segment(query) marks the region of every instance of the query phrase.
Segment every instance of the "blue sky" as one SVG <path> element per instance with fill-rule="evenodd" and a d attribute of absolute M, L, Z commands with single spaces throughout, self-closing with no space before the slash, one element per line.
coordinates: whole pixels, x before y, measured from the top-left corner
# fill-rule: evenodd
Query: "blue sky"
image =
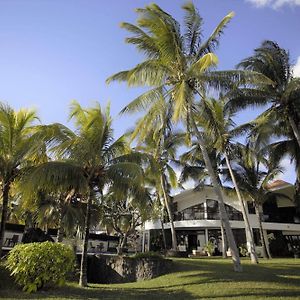
<path fill-rule="evenodd" d="M 138 88 L 130 89 L 124 84 L 115 83 L 109 86 L 105 85 L 105 79 L 113 73 L 132 67 L 143 58 L 132 46 L 125 44 L 124 39 L 127 35 L 125 31 L 119 28 L 120 22 L 124 21 L 134 23 L 136 19 L 135 7 L 143 7 L 151 2 L 142 0 L 21 0 L 0 0 L 0 100 L 8 103 L 15 108 L 35 106 L 43 123 L 59 122 L 67 124 L 68 108 L 71 100 L 76 98 L 83 106 L 88 106 L 94 101 L 98 101 L 103 105 L 109 100 L 111 104 L 112 114 L 115 118 L 114 125 L 116 136 L 121 134 L 134 123 L 135 116 L 118 117 L 118 112 L 142 91 Z M 300 26 L 300 0 L 199 0 L 194 1 L 205 21 L 205 32 L 207 36 L 227 13 L 233 10 L 236 14 L 226 30 L 217 53 L 220 61 L 219 69 L 232 69 L 241 59 L 251 55 L 252 51 L 265 39 L 276 40 L 280 46 L 289 50 L 292 60 L 296 65 L 300 52 L 299 34 Z M 182 19 L 181 6 L 185 1 L 171 0 L 161 0 L 155 2 L 178 19 Z M 257 115 L 255 110 L 240 114 L 241 122 Z M 293 173 L 289 167 L 284 177 L 287 180 L 293 180 Z M 300 77 L 300 58 L 297 71 Z"/>

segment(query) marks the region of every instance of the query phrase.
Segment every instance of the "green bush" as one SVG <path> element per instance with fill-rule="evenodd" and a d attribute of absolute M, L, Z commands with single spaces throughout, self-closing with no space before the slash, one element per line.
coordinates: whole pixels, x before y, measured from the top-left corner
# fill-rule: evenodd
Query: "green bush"
<path fill-rule="evenodd" d="M 20 244 L 16 246 L 9 252 L 6 264 L 6 267 L 14 278 L 17 284 L 23 286 L 23 290 L 29 292 L 34 292 L 46 285 L 62 285 L 65 281 L 67 273 L 73 270 L 75 258 L 72 249 L 69 247 L 60 243 L 46 242 L 38 243 Z"/>

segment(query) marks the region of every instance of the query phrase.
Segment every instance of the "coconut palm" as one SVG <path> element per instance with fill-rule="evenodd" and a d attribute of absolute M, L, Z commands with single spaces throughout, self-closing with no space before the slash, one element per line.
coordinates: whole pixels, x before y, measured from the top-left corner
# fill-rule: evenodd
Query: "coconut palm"
<path fill-rule="evenodd" d="M 56 127 L 57 133 L 50 150 L 62 160 L 47 163 L 34 170 L 32 173 L 36 179 L 28 180 L 28 186 L 34 186 L 45 187 L 49 181 L 50 185 L 50 189 L 55 187 L 55 191 L 66 197 L 75 190 L 81 202 L 86 204 L 84 227 L 83 247 L 80 270 L 80 278 L 79 283 L 82 287 L 87 285 L 87 251 L 89 234 L 91 219 L 91 211 L 94 203 L 100 202 L 105 188 L 109 187 L 117 191 L 127 188 L 130 183 L 133 186 L 140 185 L 143 178 L 141 168 L 136 164 L 128 161 L 129 147 L 124 136 L 114 141 L 109 107 L 102 111 L 100 105 L 96 103 L 92 108 L 82 108 L 79 103 L 74 101 L 71 106 L 70 118 L 74 121 L 76 128 L 75 132 L 62 125 Z"/>
<path fill-rule="evenodd" d="M 249 221 L 248 215 L 246 210 L 245 203 L 237 183 L 232 167 L 231 159 L 232 153 L 231 149 L 232 139 L 237 135 L 244 131 L 244 126 L 239 127 L 235 127 L 235 123 L 232 119 L 233 115 L 225 111 L 225 100 L 203 99 L 201 103 L 202 108 L 201 113 L 198 117 L 199 125 L 204 128 L 208 136 L 210 136 L 214 143 L 215 148 L 224 156 L 229 173 L 239 201 L 245 225 L 245 229 L 248 252 L 249 252 L 252 263 L 258 263 L 257 255 L 255 251 L 255 247 L 252 230 Z"/>
<path fill-rule="evenodd" d="M 262 207 L 263 203 L 271 197 L 274 197 L 274 193 L 272 193 L 267 189 L 268 185 L 274 178 L 277 175 L 281 172 L 281 169 L 271 161 L 265 158 L 254 150 L 246 146 L 239 144 L 235 149 L 235 167 L 233 171 L 237 184 L 244 195 L 253 201 L 255 208 L 259 226 L 260 237 L 263 250 L 263 257 L 267 258 L 271 258 L 271 256 L 268 245 L 265 240 L 262 223 L 263 219 L 263 212 Z M 264 168 L 261 168 L 262 164 Z"/>
<path fill-rule="evenodd" d="M 237 248 L 233 236 L 225 209 L 222 192 L 207 153 L 203 137 L 197 126 L 195 119 L 196 110 L 195 106 L 196 96 L 202 98 L 208 84 L 218 87 L 222 86 L 227 88 L 231 86 L 231 80 L 243 82 L 249 79 L 265 81 L 265 77 L 252 72 L 231 71 L 221 72 L 211 70 L 217 63 L 217 57 L 212 52 L 219 42 L 220 37 L 224 28 L 233 17 L 233 13 L 229 13 L 220 23 L 206 41 L 202 41 L 202 26 L 203 20 L 192 3 L 188 3 L 183 6 L 185 13 L 184 23 L 186 32 L 181 32 L 179 24 L 174 18 L 155 4 L 137 10 L 139 17 L 136 25 L 122 22 L 122 27 L 134 35 L 125 41 L 135 45 L 137 49 L 146 55 L 146 59 L 131 70 L 119 72 L 108 79 L 108 83 L 114 80 L 127 82 L 129 86 L 151 86 L 152 88 L 134 100 L 121 111 L 124 112 L 134 112 L 147 109 L 156 105 L 163 93 L 164 99 L 172 105 L 172 118 L 175 122 L 182 120 L 187 128 L 187 132 L 196 136 L 199 144 L 216 193 L 220 204 L 221 217 L 225 226 L 234 264 L 234 269 L 240 272 L 241 266 Z"/>
<path fill-rule="evenodd" d="M 171 119 L 172 111 L 172 107 L 166 103 L 163 97 L 161 97 L 145 116 L 144 116 L 137 122 L 136 127 L 131 136 L 132 139 L 136 139 L 137 143 L 136 150 L 146 154 L 150 163 L 146 171 L 146 178 L 151 178 L 152 186 L 156 191 L 158 200 L 163 199 L 162 209 L 166 208 L 169 220 L 172 240 L 172 248 L 175 252 L 177 249 L 177 242 L 176 233 L 173 220 L 173 213 L 171 206 L 170 188 L 178 188 L 176 173 L 171 163 L 175 161 L 178 147 L 181 146 L 184 141 L 184 135 L 180 132 L 173 132 L 173 125 Z"/>
<path fill-rule="evenodd" d="M 44 155 L 43 149 L 44 143 L 43 126 L 34 125 L 38 119 L 35 111 L 23 109 L 16 111 L 8 105 L 0 103 L 0 176 L 2 196 L 1 225 L 0 223 L 0 255 L 2 250 L 5 228 L 8 212 L 8 204 L 10 196 L 10 191 L 13 185 L 21 176 L 26 169 L 40 160 L 42 155 Z"/>
<path fill-rule="evenodd" d="M 57 241 L 62 242 L 65 229 L 70 229 L 70 227 L 80 220 L 80 210 L 83 208 L 74 204 L 74 197 L 77 193 L 82 195 L 87 193 L 88 187 L 85 174 L 81 168 L 73 163 L 62 161 L 50 161 L 31 168 L 31 169 L 22 179 L 22 193 L 23 199 L 22 208 L 33 212 L 36 223 L 41 226 L 47 226 L 51 225 L 57 228 Z M 77 206 L 77 211 L 74 207 Z"/>
<path fill-rule="evenodd" d="M 183 183 L 192 180 L 196 183 L 194 190 L 199 191 L 204 187 L 209 176 L 205 167 L 205 163 L 203 159 L 202 153 L 198 143 L 193 141 L 191 148 L 180 156 L 180 161 L 182 166 L 182 170 L 180 176 L 180 182 Z M 222 155 L 213 147 L 212 139 L 207 134 L 203 132 L 203 136 L 206 142 L 208 154 L 220 185 L 222 188 L 222 183 L 219 177 L 222 175 L 223 163 Z M 223 258 L 227 257 L 226 253 L 227 249 L 226 235 L 225 234 L 224 225 L 220 219 L 220 225 L 222 241 L 222 254 Z M 220 213 L 220 207 L 219 210 Z"/>
<path fill-rule="evenodd" d="M 276 42 L 267 40 L 263 42 L 261 46 L 255 49 L 253 55 L 243 60 L 237 67 L 247 70 L 251 70 L 259 72 L 269 78 L 273 83 L 272 85 L 256 86 L 252 86 L 237 90 L 231 93 L 232 99 L 230 103 L 231 108 L 236 109 L 244 108 L 252 105 L 259 106 L 271 105 L 267 112 L 276 115 L 275 119 L 280 118 L 286 123 L 285 127 L 290 127 L 297 142 L 300 147 L 300 89 L 300 78 L 293 78 L 292 66 L 288 52 L 279 46 Z"/>

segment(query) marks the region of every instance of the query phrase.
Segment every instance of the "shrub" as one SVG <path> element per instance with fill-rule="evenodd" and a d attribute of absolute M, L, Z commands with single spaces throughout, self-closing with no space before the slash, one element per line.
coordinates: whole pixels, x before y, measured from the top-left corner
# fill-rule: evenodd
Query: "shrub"
<path fill-rule="evenodd" d="M 205 245 L 204 246 L 203 248 L 206 253 L 210 256 L 213 255 L 213 254 L 215 250 L 215 244 L 211 241 L 207 241 L 209 242 Z"/>
<path fill-rule="evenodd" d="M 30 292 L 34 292 L 46 285 L 61 285 L 64 283 L 67 273 L 73 270 L 75 258 L 71 248 L 60 243 L 54 243 L 46 241 L 48 242 L 39 243 L 21 244 L 16 246 L 9 252 L 6 264 L 6 268 L 11 272 L 11 274 L 15 279 L 16 283 L 22 286 L 24 291 Z"/>

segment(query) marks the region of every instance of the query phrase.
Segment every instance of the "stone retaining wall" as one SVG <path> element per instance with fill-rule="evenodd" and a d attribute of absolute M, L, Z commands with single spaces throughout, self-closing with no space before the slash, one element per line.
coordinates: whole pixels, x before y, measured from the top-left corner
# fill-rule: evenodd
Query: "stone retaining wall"
<path fill-rule="evenodd" d="M 93 283 L 116 283 L 133 282 L 143 280 L 151 279 L 167 273 L 170 270 L 172 262 L 171 260 L 160 258 L 144 258 L 124 257 L 118 256 L 98 255 L 88 256 L 88 282 Z"/>

